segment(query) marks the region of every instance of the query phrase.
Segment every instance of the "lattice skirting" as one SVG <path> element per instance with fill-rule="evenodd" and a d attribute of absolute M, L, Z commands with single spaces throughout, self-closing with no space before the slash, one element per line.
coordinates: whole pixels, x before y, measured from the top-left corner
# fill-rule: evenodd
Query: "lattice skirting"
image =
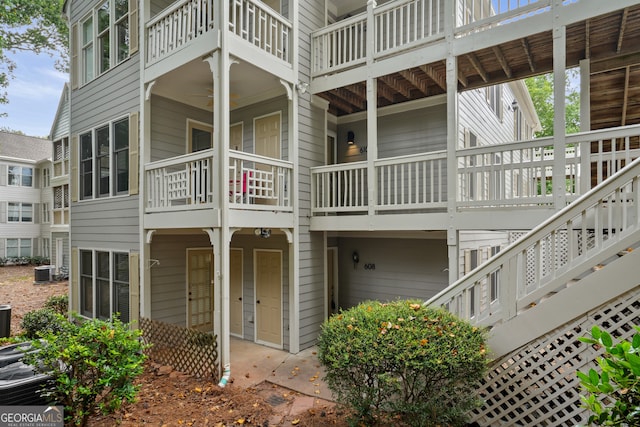
<path fill-rule="evenodd" d="M 165 323 L 159 321 L 142 318 L 140 323 L 145 343 L 151 346 L 145 351 L 149 358 L 154 362 L 173 367 L 175 370 L 204 378 L 210 378 L 214 381 L 219 381 L 219 365 L 218 360 L 217 337 L 214 335 Z"/>
<path fill-rule="evenodd" d="M 484 406 L 471 414 L 473 420 L 481 426 L 574 426 L 578 424 L 586 425 L 589 414 L 581 405 L 579 381 L 575 372 L 597 367 L 595 359 L 602 355 L 602 350 L 597 351 L 590 346 L 577 340 L 580 336 L 587 336 L 593 326 L 598 325 L 618 339 L 630 339 L 634 333 L 633 325 L 640 325 L 640 287 L 539 338 L 535 341 L 495 361 L 480 390 L 480 396 L 485 402 Z"/>

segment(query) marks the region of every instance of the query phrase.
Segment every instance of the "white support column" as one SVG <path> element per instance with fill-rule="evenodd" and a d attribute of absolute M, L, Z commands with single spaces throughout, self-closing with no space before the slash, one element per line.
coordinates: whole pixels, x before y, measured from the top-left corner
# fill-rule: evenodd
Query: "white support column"
<path fill-rule="evenodd" d="M 566 59 L 566 27 L 559 24 L 556 11 L 559 11 L 562 7 L 562 0 L 554 0 L 552 4 L 551 17 L 552 15 L 554 20 L 553 29 L 553 51 L 554 93 L 554 154 L 552 178 L 553 182 L 553 196 L 555 209 L 559 210 L 565 207 L 566 203 L 566 118 L 565 113 Z"/>
<path fill-rule="evenodd" d="M 591 130 L 590 113 L 590 58 L 580 60 L 580 132 L 586 132 Z M 580 148 L 580 193 L 585 194 L 590 188 L 591 177 L 590 166 L 590 142 L 582 142 Z"/>
<path fill-rule="evenodd" d="M 458 278 L 458 259 L 459 255 L 458 240 L 458 232 L 456 224 L 456 203 L 458 190 L 457 167 L 456 153 L 459 141 L 458 122 L 458 72 L 457 59 L 454 55 L 453 50 L 455 23 L 455 1 L 445 1 L 444 15 L 445 37 L 447 41 L 446 77 L 447 99 L 447 209 L 448 217 L 447 240 L 449 264 L 449 284 L 455 282 Z"/>
<path fill-rule="evenodd" d="M 373 222 L 377 197 L 377 182 L 374 162 L 377 160 L 378 143 L 377 128 L 377 80 L 368 73 L 366 81 L 367 113 L 367 163 L 368 205 L 369 225 Z M 374 52 L 375 32 L 371 29 L 375 28 L 374 11 L 376 4 L 375 0 L 369 0 L 367 3 L 367 27 L 372 30 L 366 32 L 367 65 L 372 65 Z M 367 71 L 371 68 L 367 66 Z"/>

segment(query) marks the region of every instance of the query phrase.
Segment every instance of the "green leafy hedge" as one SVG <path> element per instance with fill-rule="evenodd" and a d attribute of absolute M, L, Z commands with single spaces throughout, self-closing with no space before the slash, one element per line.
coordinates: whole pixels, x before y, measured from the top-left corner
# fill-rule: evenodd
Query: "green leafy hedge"
<path fill-rule="evenodd" d="M 386 304 L 378 302 L 368 301 L 332 317 L 323 324 L 319 340 L 319 359 L 326 369 L 325 380 L 339 402 L 349 408 L 354 415 L 350 420 L 351 425 L 409 425 L 413 426 L 464 425 L 467 420 L 466 413 L 479 404 L 475 391 L 487 368 L 486 333 L 442 309 L 424 306 L 418 301 L 398 301 Z"/>

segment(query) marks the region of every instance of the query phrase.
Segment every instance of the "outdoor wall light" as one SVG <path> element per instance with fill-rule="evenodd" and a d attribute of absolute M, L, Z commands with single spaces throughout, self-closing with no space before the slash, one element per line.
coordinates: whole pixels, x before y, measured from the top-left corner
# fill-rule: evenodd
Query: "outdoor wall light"
<path fill-rule="evenodd" d="M 254 234 L 259 237 L 265 238 L 269 238 L 271 234 L 271 229 L 261 228 L 257 228 L 255 229 L 254 230 Z"/>
<path fill-rule="evenodd" d="M 359 262 L 359 255 L 357 251 L 354 251 L 352 254 L 352 260 L 354 264 L 354 268 L 355 270 L 357 265 Z"/>
<path fill-rule="evenodd" d="M 349 145 L 353 145 L 355 142 L 355 135 L 353 131 L 348 131 L 347 134 L 347 144 Z"/>

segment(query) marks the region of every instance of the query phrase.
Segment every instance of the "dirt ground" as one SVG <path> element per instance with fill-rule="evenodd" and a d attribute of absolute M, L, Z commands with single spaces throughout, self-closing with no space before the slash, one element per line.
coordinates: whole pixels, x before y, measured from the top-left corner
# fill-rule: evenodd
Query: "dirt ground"
<path fill-rule="evenodd" d="M 224 388 L 218 387 L 216 383 L 180 373 L 167 366 L 160 366 L 148 360 L 144 372 L 135 382 L 141 386 L 136 403 L 124 406 L 118 413 L 108 416 L 96 416 L 88 422 L 90 427 L 137 426 L 207 426 L 220 427 L 246 425 L 251 426 L 332 426 L 343 427 L 347 426 L 344 415 L 332 402 L 324 401 L 266 382 L 251 388 L 239 388 L 231 383 Z M 17 335 L 21 332 L 20 323 L 25 313 L 42 307 L 49 296 L 65 294 L 68 289 L 68 282 L 34 284 L 34 267 L 8 267 L 0 267 L 0 304 L 10 304 L 12 308 L 11 335 Z"/>

